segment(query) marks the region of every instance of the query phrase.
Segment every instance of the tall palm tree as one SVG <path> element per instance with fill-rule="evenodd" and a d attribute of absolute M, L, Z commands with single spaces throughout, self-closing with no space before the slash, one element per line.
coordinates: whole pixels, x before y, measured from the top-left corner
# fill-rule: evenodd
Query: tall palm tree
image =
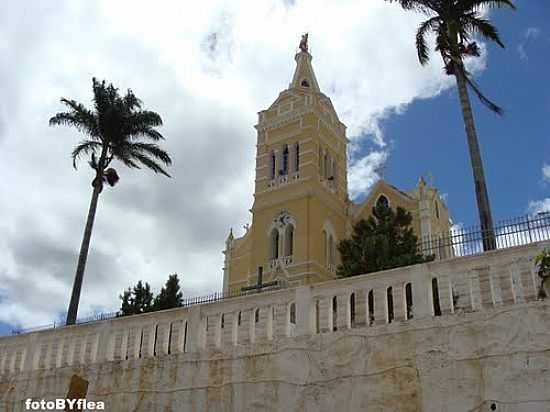
<path fill-rule="evenodd" d="M 480 89 L 464 66 L 464 59 L 470 57 L 480 57 L 480 50 L 474 38 L 477 34 L 487 40 L 492 41 L 504 48 L 496 27 L 480 13 L 483 8 L 508 7 L 515 10 L 514 3 L 510 0 L 385 0 L 399 3 L 403 9 L 416 11 L 430 17 L 419 26 L 416 36 L 416 47 L 419 60 L 422 65 L 426 65 L 429 61 L 429 48 L 427 42 L 427 36 L 431 33 L 435 35 L 436 46 L 435 50 L 441 54 L 447 75 L 453 75 L 456 79 L 470 156 L 483 241 L 484 250 L 495 249 L 496 245 L 489 201 L 475 124 L 468 92 L 468 86 L 484 105 L 497 114 L 502 114 L 502 109 L 483 95 Z"/>
<path fill-rule="evenodd" d="M 116 159 L 131 168 L 139 168 L 143 166 L 155 172 L 170 177 L 163 167 L 171 165 L 171 157 L 155 143 L 142 141 L 146 140 L 157 142 L 165 138 L 154 128 L 162 125 L 161 117 L 155 112 L 142 110 L 142 103 L 129 89 L 124 96 L 119 95 L 118 89 L 111 84 L 107 86 L 105 81 L 100 82 L 93 78 L 94 109 L 90 110 L 76 101 L 62 98 L 61 103 L 68 107 L 69 111 L 58 113 L 49 120 L 50 126 L 72 126 L 87 137 L 72 150 L 73 166 L 76 170 L 77 161 L 83 156 L 89 156 L 89 165 L 95 171 L 92 183 L 93 191 L 77 265 L 73 288 L 66 321 L 68 325 L 75 323 L 93 226 L 99 197 L 105 183 L 113 187 L 119 179 L 116 170 L 109 165 Z"/>

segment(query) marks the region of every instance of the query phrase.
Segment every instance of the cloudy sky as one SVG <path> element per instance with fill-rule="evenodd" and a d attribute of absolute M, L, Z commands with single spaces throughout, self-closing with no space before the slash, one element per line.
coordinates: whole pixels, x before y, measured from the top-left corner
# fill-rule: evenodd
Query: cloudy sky
<path fill-rule="evenodd" d="M 91 105 L 91 78 L 107 79 L 122 90 L 131 88 L 148 109 L 161 113 L 166 147 L 173 157 L 172 179 L 118 167 L 122 182 L 102 194 L 92 240 L 79 315 L 118 309 L 120 291 L 142 278 L 158 290 L 171 272 L 182 276 L 185 295 L 197 295 L 221 289 L 224 240 L 231 225 L 239 235 L 244 224 L 249 222 L 252 197 L 257 111 L 267 108 L 290 81 L 294 68 L 294 54 L 302 32 L 309 32 L 314 66 L 322 90 L 331 97 L 350 137 L 350 193 L 359 201 L 379 177 L 374 170 L 382 170 L 386 179 L 406 189 L 414 186 L 419 175 L 429 176 L 447 198 L 454 221 L 473 225 L 477 219 L 464 135 L 452 81 L 444 76 L 437 56 L 429 67 L 421 67 L 416 60 L 413 35 L 421 18 L 378 0 L 360 1 L 283 0 L 225 1 L 185 1 L 2 1 L 0 8 L 0 184 L 0 333 L 7 333 L 13 327 L 47 324 L 61 317 L 67 306 L 91 190 L 91 171 L 84 162 L 76 172 L 71 166 L 70 151 L 80 138 L 76 130 L 48 127 L 48 119 L 63 108 L 58 99 L 63 96 Z M 550 208 L 550 96 L 548 85 L 550 34 L 550 6 L 546 0 L 522 1 L 518 12 L 492 12 L 508 47 L 505 51 L 487 45 L 483 58 L 471 65 L 485 91 L 505 107 L 506 115 L 502 120 L 475 105 L 495 220 Z"/>

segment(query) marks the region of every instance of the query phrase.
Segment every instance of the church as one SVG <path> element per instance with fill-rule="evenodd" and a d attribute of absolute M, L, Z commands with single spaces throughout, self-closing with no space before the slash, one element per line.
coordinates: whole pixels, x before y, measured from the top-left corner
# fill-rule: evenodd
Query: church
<path fill-rule="evenodd" d="M 412 227 L 419 239 L 429 239 L 438 234 L 448 233 L 450 227 L 449 212 L 437 189 L 429 186 L 421 176 L 415 188 L 407 191 L 399 189 L 382 179 L 378 181 L 361 203 L 354 203 L 349 197 L 347 183 L 347 146 L 346 127 L 340 120 L 331 100 L 321 90 L 312 65 L 312 55 L 308 52 L 307 34 L 302 37 L 298 52 L 295 56 L 296 67 L 288 88 L 282 92 L 268 109 L 260 111 L 256 128 L 257 136 L 256 172 L 252 222 L 242 237 L 235 238 L 231 230 L 226 241 L 223 284 L 224 293 L 254 284 L 260 271 L 265 281 L 277 281 L 290 286 L 304 285 L 334 279 L 340 260 L 337 246 L 339 241 L 350 236 L 355 223 L 370 216 L 373 206 L 380 202 L 393 208 L 402 207 L 413 216 Z"/>

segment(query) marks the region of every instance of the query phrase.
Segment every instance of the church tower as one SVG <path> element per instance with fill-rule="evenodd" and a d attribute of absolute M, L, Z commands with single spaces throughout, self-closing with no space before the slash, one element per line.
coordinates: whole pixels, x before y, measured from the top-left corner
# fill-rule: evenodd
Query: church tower
<path fill-rule="evenodd" d="M 252 209 L 252 224 L 243 238 L 235 239 L 231 235 L 226 242 L 224 278 L 224 289 L 233 289 L 255 283 L 258 270 L 262 267 L 264 280 L 278 280 L 293 285 L 311 283 L 333 278 L 338 261 L 335 244 L 345 236 L 347 201 L 346 127 L 339 119 L 330 100 L 320 89 L 312 64 L 312 57 L 308 50 L 306 34 L 295 57 L 296 67 L 289 87 L 283 91 L 269 108 L 260 112 L 257 126 L 257 147 L 254 203 Z"/>
<path fill-rule="evenodd" d="M 370 216 L 375 205 L 381 203 L 393 208 L 402 207 L 411 213 L 413 230 L 419 238 L 433 244 L 439 234 L 446 236 L 450 226 L 448 210 L 438 191 L 420 179 L 417 187 L 409 191 L 403 191 L 382 180 L 378 181 L 364 200 L 357 204 L 349 200 L 347 186 L 347 148 L 346 127 L 339 119 L 330 99 L 320 89 L 312 64 L 312 57 L 308 50 L 307 33 L 302 39 L 298 52 L 295 56 L 296 67 L 288 88 L 282 91 L 270 107 L 258 113 L 257 136 L 256 174 L 252 222 L 242 237 L 236 239 L 231 231 L 226 241 L 224 273 L 224 292 L 256 284 L 260 271 L 264 282 L 277 281 L 291 286 L 314 283 L 334 278 L 340 259 L 336 248 L 339 241 L 350 236 L 355 223 Z M 442 255 L 444 251 L 430 250 L 429 254 Z"/>

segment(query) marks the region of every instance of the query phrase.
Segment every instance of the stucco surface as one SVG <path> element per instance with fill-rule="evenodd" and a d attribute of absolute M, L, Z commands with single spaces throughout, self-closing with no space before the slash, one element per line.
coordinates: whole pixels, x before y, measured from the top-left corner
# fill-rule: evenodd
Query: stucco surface
<path fill-rule="evenodd" d="M 67 390 L 69 379 L 75 373 L 90 381 L 88 400 L 105 400 L 108 411 L 117 411 L 320 411 L 489 411 L 492 403 L 501 411 L 550 411 L 550 303 L 533 302 L 526 304 L 498 308 L 485 312 L 453 314 L 433 320 L 422 320 L 397 323 L 375 328 L 364 327 L 331 333 L 280 339 L 253 345 L 148 358 L 106 362 L 98 364 L 23 372 L 0 380 L 0 411 L 23 410 L 22 403 L 27 397 L 38 398 L 63 397 Z"/>

